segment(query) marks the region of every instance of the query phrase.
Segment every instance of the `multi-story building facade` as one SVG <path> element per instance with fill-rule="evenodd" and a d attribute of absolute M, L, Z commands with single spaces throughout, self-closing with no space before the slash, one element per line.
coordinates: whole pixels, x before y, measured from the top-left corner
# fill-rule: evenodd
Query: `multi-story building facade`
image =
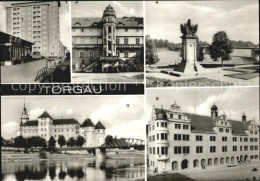
<path fill-rule="evenodd" d="M 144 42 L 143 33 L 143 18 L 137 17 L 127 17 L 117 18 L 115 11 L 112 6 L 108 5 L 104 11 L 103 17 L 99 18 L 86 17 L 82 18 L 72 18 L 72 40 L 73 50 L 72 54 L 73 62 L 73 66 L 77 72 L 78 69 L 83 69 L 83 71 L 98 72 L 114 72 L 138 70 L 138 66 L 143 65 L 143 46 Z M 143 69 L 143 67 L 139 67 L 139 69 Z"/>
<path fill-rule="evenodd" d="M 180 106 L 175 103 L 171 105 L 170 109 L 157 108 L 153 107 L 151 118 L 148 124 L 148 145 L 149 157 L 148 161 L 150 169 L 157 172 L 162 173 L 166 171 L 178 171 L 184 169 L 199 168 L 212 167 L 232 163 L 240 163 L 246 161 L 253 161 L 259 159 L 259 128 L 255 121 L 247 121 L 245 113 L 240 121 L 232 120 L 228 119 L 226 115 L 218 115 L 218 107 L 214 104 L 209 112 L 212 116 L 206 116 L 182 112 Z"/>
<path fill-rule="evenodd" d="M 59 56 L 60 50 L 60 39 L 59 16 L 59 11 L 60 3 L 57 1 L 41 1 L 37 2 L 31 2 L 13 3 L 11 7 L 6 7 L 7 15 L 7 33 L 8 33 L 34 43 L 32 50 L 32 56 L 43 56 L 47 57 L 52 56 Z"/>
<path fill-rule="evenodd" d="M 18 136 L 29 137 L 35 136 L 39 136 L 45 138 L 47 142 L 52 135 L 57 141 L 60 135 L 63 135 L 67 141 L 71 137 L 77 138 L 80 135 L 84 137 L 86 141 L 85 142 L 84 147 L 95 147 L 103 145 L 105 142 L 105 129 L 106 129 L 100 121 L 96 124 L 95 126 L 89 118 L 85 120 L 82 125 L 76 120 L 72 118 L 73 119 L 54 119 L 49 115 L 47 111 L 45 111 L 39 116 L 37 120 L 29 120 L 29 115 L 28 115 L 26 107 L 24 106 L 21 116 L 21 120 L 19 129 L 17 133 Z"/>

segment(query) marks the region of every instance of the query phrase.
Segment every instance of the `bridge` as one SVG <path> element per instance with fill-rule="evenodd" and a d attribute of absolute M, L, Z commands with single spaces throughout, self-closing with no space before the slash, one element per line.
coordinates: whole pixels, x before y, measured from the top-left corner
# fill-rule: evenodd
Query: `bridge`
<path fill-rule="evenodd" d="M 73 148 L 65 147 L 67 148 L 62 148 L 63 151 L 87 151 L 87 153 L 90 153 L 99 158 L 103 158 L 106 157 L 106 149 L 115 149 L 117 148 L 122 149 L 126 149 L 135 150 L 133 149 L 140 150 L 144 150 L 145 146 L 145 141 L 140 139 L 132 138 L 122 138 L 120 139 L 114 139 L 107 141 L 109 143 L 106 143 L 100 146 L 94 147 Z"/>

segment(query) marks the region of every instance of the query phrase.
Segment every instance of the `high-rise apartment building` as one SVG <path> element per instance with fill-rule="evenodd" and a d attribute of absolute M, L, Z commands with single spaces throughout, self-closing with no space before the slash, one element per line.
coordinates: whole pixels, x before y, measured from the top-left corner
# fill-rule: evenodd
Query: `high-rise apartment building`
<path fill-rule="evenodd" d="M 60 40 L 59 17 L 59 11 L 60 3 L 57 1 L 41 1 L 37 2 L 29 2 L 15 3 L 10 7 L 6 7 L 7 13 L 7 33 L 8 33 L 34 43 L 32 50 L 32 55 L 35 56 L 46 56 L 44 57 L 53 56 L 59 56 L 60 48 Z"/>

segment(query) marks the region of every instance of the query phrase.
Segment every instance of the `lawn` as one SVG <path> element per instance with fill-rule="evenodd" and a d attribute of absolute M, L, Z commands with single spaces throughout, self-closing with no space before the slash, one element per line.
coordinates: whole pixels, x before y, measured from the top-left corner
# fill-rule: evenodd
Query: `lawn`
<path fill-rule="evenodd" d="M 187 181 L 194 180 L 190 178 L 181 174 L 177 173 L 173 173 L 171 174 L 157 175 L 153 176 L 149 176 L 147 177 L 147 181 L 175 181 L 173 180 L 178 181 Z"/>
<path fill-rule="evenodd" d="M 250 67 L 242 67 L 226 69 L 225 70 L 237 72 L 238 72 L 240 73 L 229 74 L 225 75 L 225 76 L 233 78 L 241 79 L 245 80 L 249 80 L 259 76 L 259 66 L 254 66 Z"/>

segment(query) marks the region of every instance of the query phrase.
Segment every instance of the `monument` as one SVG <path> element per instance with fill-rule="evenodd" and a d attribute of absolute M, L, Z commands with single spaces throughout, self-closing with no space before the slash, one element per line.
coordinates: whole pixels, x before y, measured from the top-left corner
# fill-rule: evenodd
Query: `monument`
<path fill-rule="evenodd" d="M 180 28 L 183 35 L 181 36 L 182 40 L 182 62 L 178 65 L 180 66 L 176 67 L 175 71 L 183 72 L 184 75 L 191 74 L 195 73 L 195 75 L 198 75 L 198 73 L 205 70 L 197 61 L 197 44 L 198 38 L 196 34 L 198 28 L 198 24 L 196 24 L 192 25 L 190 19 L 188 19 L 188 22 L 180 25 Z"/>

